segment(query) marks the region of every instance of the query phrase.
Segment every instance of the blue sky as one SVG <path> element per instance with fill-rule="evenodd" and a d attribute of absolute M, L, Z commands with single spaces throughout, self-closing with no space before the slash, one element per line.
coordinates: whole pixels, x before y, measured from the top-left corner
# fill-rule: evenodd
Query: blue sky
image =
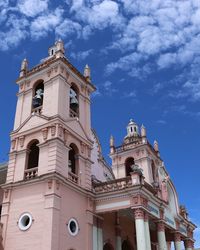
<path fill-rule="evenodd" d="M 8 160 L 9 144 L 9 133 L 12 129 L 15 109 L 17 88 L 15 81 L 19 74 L 19 70 L 22 59 L 26 57 L 31 67 L 39 63 L 42 58 L 46 57 L 48 47 L 54 43 L 56 39 L 61 38 L 65 44 L 67 58 L 82 72 L 86 62 L 91 68 L 92 80 L 98 89 L 92 98 L 92 124 L 99 136 L 105 156 L 108 160 L 109 146 L 109 138 L 111 134 L 115 137 L 116 146 L 121 143 L 126 133 L 125 127 L 131 117 L 140 125 L 144 123 L 150 141 L 158 140 L 162 158 L 177 189 L 181 205 L 185 204 L 189 211 L 191 219 L 200 226 L 200 197 L 198 196 L 200 171 L 199 164 L 200 146 L 199 148 L 200 134 L 199 129 L 200 123 L 200 0 L 120 0 L 116 1 L 106 0 L 67 0 L 63 1 L 37 0 L 5 0 L 0 2 L 0 58 L 1 72 L 0 77 L 1 95 L 0 102 L 1 106 L 0 115 L 0 162 Z M 198 227 L 197 232 L 197 246 L 200 246 L 200 230 Z"/>

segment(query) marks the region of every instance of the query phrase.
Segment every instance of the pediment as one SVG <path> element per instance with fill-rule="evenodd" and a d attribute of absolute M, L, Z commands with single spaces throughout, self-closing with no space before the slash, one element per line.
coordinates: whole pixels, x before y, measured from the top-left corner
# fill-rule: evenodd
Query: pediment
<path fill-rule="evenodd" d="M 21 132 L 19 133 L 24 132 L 30 130 L 43 125 L 47 123 L 48 121 L 48 119 L 43 116 L 38 116 L 37 114 L 33 114 L 35 115 L 32 115 L 22 123 L 20 127 L 16 130 L 13 132 Z"/>
<path fill-rule="evenodd" d="M 89 138 L 89 137 L 80 123 L 79 120 L 75 119 L 71 120 L 70 120 L 66 122 L 66 124 L 69 129 L 70 130 L 71 130 L 76 134 L 77 134 L 82 137 L 82 138 L 86 140 L 90 140 L 91 142 L 91 138 Z"/>

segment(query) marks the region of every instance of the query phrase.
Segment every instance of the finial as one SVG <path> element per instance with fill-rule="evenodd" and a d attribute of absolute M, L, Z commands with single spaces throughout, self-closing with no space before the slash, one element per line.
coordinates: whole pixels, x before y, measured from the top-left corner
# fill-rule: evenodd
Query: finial
<path fill-rule="evenodd" d="M 141 135 L 142 137 L 146 137 L 146 129 L 142 123 L 141 130 Z"/>
<path fill-rule="evenodd" d="M 111 134 L 110 139 L 110 152 L 111 154 L 114 153 L 115 149 L 114 148 L 114 138 Z"/>
<path fill-rule="evenodd" d="M 157 152 L 159 152 L 159 146 L 157 141 L 155 139 L 154 144 L 154 150 Z"/>
<path fill-rule="evenodd" d="M 21 64 L 20 77 L 23 77 L 26 73 L 28 69 L 28 62 L 26 58 L 24 59 L 23 60 Z"/>
<path fill-rule="evenodd" d="M 110 139 L 110 147 L 113 147 L 114 145 L 114 138 L 111 134 Z"/>
<path fill-rule="evenodd" d="M 88 65 L 87 63 L 84 69 L 84 77 L 88 80 L 90 81 L 91 79 L 91 71 L 89 66 Z"/>

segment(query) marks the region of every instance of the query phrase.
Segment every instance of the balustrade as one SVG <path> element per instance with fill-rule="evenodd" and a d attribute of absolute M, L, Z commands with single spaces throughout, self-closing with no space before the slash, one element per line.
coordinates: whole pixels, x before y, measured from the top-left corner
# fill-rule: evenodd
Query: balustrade
<path fill-rule="evenodd" d="M 38 167 L 34 168 L 28 169 L 26 169 L 24 175 L 24 179 L 27 180 L 32 179 L 38 176 Z"/>
<path fill-rule="evenodd" d="M 101 183 L 93 184 L 94 191 L 98 193 L 100 193 L 112 191 L 119 190 L 132 186 L 132 182 L 131 177 L 124 177 L 126 178 L 122 178 L 114 180 L 108 181 L 110 182 L 105 182 Z"/>
<path fill-rule="evenodd" d="M 71 172 L 68 172 L 68 176 L 69 180 L 77 184 L 78 182 L 78 176 L 75 174 Z"/>

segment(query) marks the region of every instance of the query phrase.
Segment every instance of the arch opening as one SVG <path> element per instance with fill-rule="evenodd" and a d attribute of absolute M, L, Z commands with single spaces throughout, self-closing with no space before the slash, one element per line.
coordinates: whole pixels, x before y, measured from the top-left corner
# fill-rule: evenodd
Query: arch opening
<path fill-rule="evenodd" d="M 68 164 L 69 172 L 70 172 L 77 175 L 78 173 L 78 159 L 77 157 L 78 153 L 78 149 L 75 144 L 70 144 L 70 148 L 71 148 L 69 151 L 69 155 Z"/>
<path fill-rule="evenodd" d="M 132 171 L 132 166 L 135 165 L 135 162 L 133 157 L 128 157 L 130 158 L 127 158 L 125 162 L 125 166 L 126 176 L 130 176 L 132 174 L 130 174 Z"/>
<path fill-rule="evenodd" d="M 29 150 L 28 161 L 27 165 L 27 169 L 30 169 L 38 167 L 39 157 L 39 149 L 38 145 L 39 141 L 37 140 L 34 141 L 30 144 L 28 148 Z"/>
<path fill-rule="evenodd" d="M 32 102 L 32 105 L 33 109 L 37 109 L 41 108 L 43 104 L 44 90 L 44 82 L 43 80 L 39 80 L 39 81 L 36 85 L 34 89 L 34 94 Z"/>
<path fill-rule="evenodd" d="M 124 240 L 122 244 L 122 250 L 134 250 L 134 249 L 131 244 L 128 240 Z"/>
<path fill-rule="evenodd" d="M 113 246 L 109 243 L 106 243 L 103 248 L 103 250 L 114 250 Z"/>
<path fill-rule="evenodd" d="M 77 88 L 75 87 L 77 86 L 72 85 L 70 89 L 70 117 L 78 117 L 79 115 L 79 93 Z"/>

